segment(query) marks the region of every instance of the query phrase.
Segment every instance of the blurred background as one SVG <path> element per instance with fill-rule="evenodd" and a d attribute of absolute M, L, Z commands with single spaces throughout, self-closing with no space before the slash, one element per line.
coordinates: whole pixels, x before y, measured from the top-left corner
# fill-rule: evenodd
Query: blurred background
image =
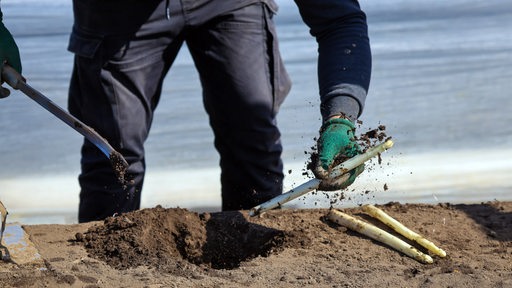
<path fill-rule="evenodd" d="M 390 0 L 386 1 L 359 1 L 367 14 L 373 57 L 372 79 L 359 133 L 385 125 L 387 135 L 393 137 L 396 146 L 382 155 L 381 165 L 374 160 L 356 182 L 344 193 L 345 199 L 336 203 L 336 207 L 349 207 L 367 203 L 378 204 L 393 201 L 404 203 L 468 203 L 512 200 L 512 186 L 509 175 L 512 171 L 512 116 L 510 112 L 512 84 L 512 11 L 509 0 L 481 1 L 458 0 L 448 1 L 413 1 Z M 0 199 L 10 212 L 9 220 L 28 224 L 51 223 L 76 223 L 79 187 L 77 182 L 81 136 L 20 92 L 14 92 L 11 96 L 0 101 Z M 147 174 L 141 206 L 183 207 L 198 211 L 220 211 L 219 158 L 213 146 L 213 137 L 202 105 L 200 82 L 187 48 L 183 47 L 176 62 L 165 80 L 163 93 L 147 145 Z M 292 0 L 277 0 L 280 7 L 276 20 L 282 55 L 293 82 L 293 87 L 277 119 L 283 135 L 286 191 L 306 181 L 305 166 L 320 125 L 319 101 L 316 71 L 316 42 L 301 19 Z M 67 90 L 72 66 L 72 54 L 66 50 L 73 20 L 70 0 L 12 0 L 2 2 L 5 24 L 13 34 L 19 46 L 23 64 L 23 73 L 29 84 L 61 106 L 66 109 Z M 289 207 L 329 207 L 331 200 L 340 195 L 319 193 L 305 196 L 288 203 Z"/>

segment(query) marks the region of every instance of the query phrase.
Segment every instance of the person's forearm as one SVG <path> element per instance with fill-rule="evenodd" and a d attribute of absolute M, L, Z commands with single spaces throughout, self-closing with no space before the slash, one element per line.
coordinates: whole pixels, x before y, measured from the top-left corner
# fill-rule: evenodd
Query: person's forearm
<path fill-rule="evenodd" d="M 321 111 L 324 121 L 335 115 L 343 115 L 353 121 L 362 113 L 371 77 L 371 54 L 365 13 L 361 10 L 357 1 L 347 0 L 326 0 L 322 1 L 312 0 L 295 0 L 305 23 L 309 26 L 311 35 L 315 37 L 318 43 L 318 74 L 319 90 L 321 101 Z"/>
<path fill-rule="evenodd" d="M 324 119 L 337 114 L 343 114 L 350 119 L 354 120 L 358 118 L 362 112 L 365 102 L 370 81 L 371 71 L 371 52 L 368 38 L 366 21 L 364 12 L 350 14 L 342 20 L 337 21 L 329 26 L 320 34 L 316 36 L 319 47 L 318 72 L 320 95 L 322 104 L 321 109 L 322 115 Z"/>

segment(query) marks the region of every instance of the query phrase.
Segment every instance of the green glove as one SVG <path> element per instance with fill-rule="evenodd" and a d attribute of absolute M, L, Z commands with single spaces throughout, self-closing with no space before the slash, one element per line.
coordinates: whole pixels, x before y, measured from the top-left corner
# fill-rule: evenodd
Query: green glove
<path fill-rule="evenodd" d="M 328 175 L 331 171 L 333 167 L 354 156 L 360 154 L 360 150 L 358 145 L 354 136 L 355 126 L 351 121 L 341 118 L 335 118 L 326 121 L 322 126 L 320 132 L 320 137 L 318 141 L 318 159 L 313 171 L 316 177 L 323 180 L 320 185 L 319 190 L 331 191 L 344 189 L 352 184 L 355 180 L 357 176 L 363 172 L 364 168 L 364 164 L 346 173 L 335 179 L 329 179 Z"/>
<path fill-rule="evenodd" d="M 17 72 L 21 74 L 22 67 L 18 48 L 14 39 L 1 20 L 1 10 L 0 13 L 0 85 L 3 84 L 1 74 L 1 70 L 4 64 L 6 63 L 13 67 Z M 10 94 L 9 90 L 5 88 L 0 86 L 0 98 L 5 98 Z"/>

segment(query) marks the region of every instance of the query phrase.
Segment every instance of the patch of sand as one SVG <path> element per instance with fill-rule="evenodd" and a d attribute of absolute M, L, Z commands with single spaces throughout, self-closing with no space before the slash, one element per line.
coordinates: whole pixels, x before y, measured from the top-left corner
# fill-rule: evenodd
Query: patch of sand
<path fill-rule="evenodd" d="M 247 217 L 247 211 L 197 214 L 183 209 L 166 209 L 158 207 L 128 213 L 100 222 L 71 225 L 31 225 L 23 227 L 45 261 L 44 265 L 0 263 L 0 287 L 305 287 L 512 287 L 512 202 L 490 202 L 471 205 L 429 205 L 392 203 L 378 207 L 411 229 L 421 234 L 447 252 L 447 258 L 434 257 L 434 264 L 423 264 L 391 248 L 335 224 L 326 219 L 328 209 L 292 210 L 274 210 L 253 218 Z M 390 231 L 387 227 L 363 213 L 360 208 L 349 208 L 342 211 Z M 428 252 L 416 245 L 423 252 Z"/>

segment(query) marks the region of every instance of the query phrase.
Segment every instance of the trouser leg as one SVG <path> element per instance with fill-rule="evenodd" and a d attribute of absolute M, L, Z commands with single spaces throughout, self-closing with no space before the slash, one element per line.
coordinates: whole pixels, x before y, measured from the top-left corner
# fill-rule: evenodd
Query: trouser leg
<path fill-rule="evenodd" d="M 83 222 L 102 219 L 113 214 L 135 210 L 140 207 L 140 199 L 145 170 L 144 151 L 144 143 L 148 135 L 156 105 L 160 96 L 163 78 L 170 66 L 182 42 L 168 36 L 163 38 L 161 31 L 173 31 L 166 26 L 170 24 L 165 18 L 164 9 L 142 10 L 151 8 L 150 4 L 130 7 L 122 6 L 123 2 L 119 1 L 119 8 L 114 15 L 97 15 L 103 11 L 97 7 L 80 7 L 84 8 L 98 8 L 92 14 L 96 17 L 83 22 L 89 27 L 82 27 L 80 21 L 76 21 L 70 44 L 70 50 L 75 53 L 75 59 L 69 94 L 69 109 L 71 113 L 105 137 L 113 147 L 123 155 L 129 164 L 126 176 L 134 181 L 126 187 L 117 181 L 108 158 L 99 151 L 93 144 L 86 140 L 82 146 L 81 172 L 79 179 L 80 188 L 79 222 Z M 103 25 L 103 21 L 125 23 L 121 34 L 100 36 L 105 30 L 122 28 Z M 75 9 L 74 13 L 92 13 L 86 9 Z M 113 1 L 105 1 L 98 5 L 113 5 Z M 162 15 L 154 14 L 153 10 L 161 12 Z M 85 18 L 80 14 L 75 19 Z M 132 21 L 141 22 L 137 26 Z M 138 15 L 144 19 L 136 19 Z"/>
<path fill-rule="evenodd" d="M 215 135 L 215 146 L 220 155 L 222 194 L 222 210 L 248 209 L 282 193 L 283 167 L 281 156 L 282 148 L 279 129 L 276 124 L 276 114 L 290 88 L 290 81 L 281 61 L 277 45 L 277 40 L 270 10 L 264 5 L 259 3 L 220 16 L 223 21 L 213 21 L 193 30 L 187 39 L 187 43 L 199 72 L 203 90 L 204 104 L 210 118 L 210 123 Z"/>
<path fill-rule="evenodd" d="M 81 173 L 78 178 L 81 189 L 79 207 L 79 222 L 83 222 L 102 219 L 113 214 L 135 210 L 140 207 L 140 194 L 143 182 L 145 169 L 144 152 L 144 144 L 151 124 L 153 109 L 150 99 L 159 95 L 159 83 L 145 78 L 143 72 L 157 71 L 156 65 L 149 65 L 145 68 L 132 71 L 138 73 L 124 73 L 119 79 L 116 71 L 101 69 L 92 72 L 89 65 L 75 64 L 70 90 L 70 111 L 106 138 L 113 147 L 123 155 L 129 164 L 126 177 L 131 180 L 127 187 L 118 182 L 115 176 L 109 159 L 104 155 L 89 141 L 85 139 L 81 152 Z M 148 95 L 143 95 L 134 91 L 143 91 L 145 86 Z M 86 73 L 89 79 L 94 81 L 88 81 L 83 78 Z M 81 74 L 81 77 L 75 76 Z"/>

